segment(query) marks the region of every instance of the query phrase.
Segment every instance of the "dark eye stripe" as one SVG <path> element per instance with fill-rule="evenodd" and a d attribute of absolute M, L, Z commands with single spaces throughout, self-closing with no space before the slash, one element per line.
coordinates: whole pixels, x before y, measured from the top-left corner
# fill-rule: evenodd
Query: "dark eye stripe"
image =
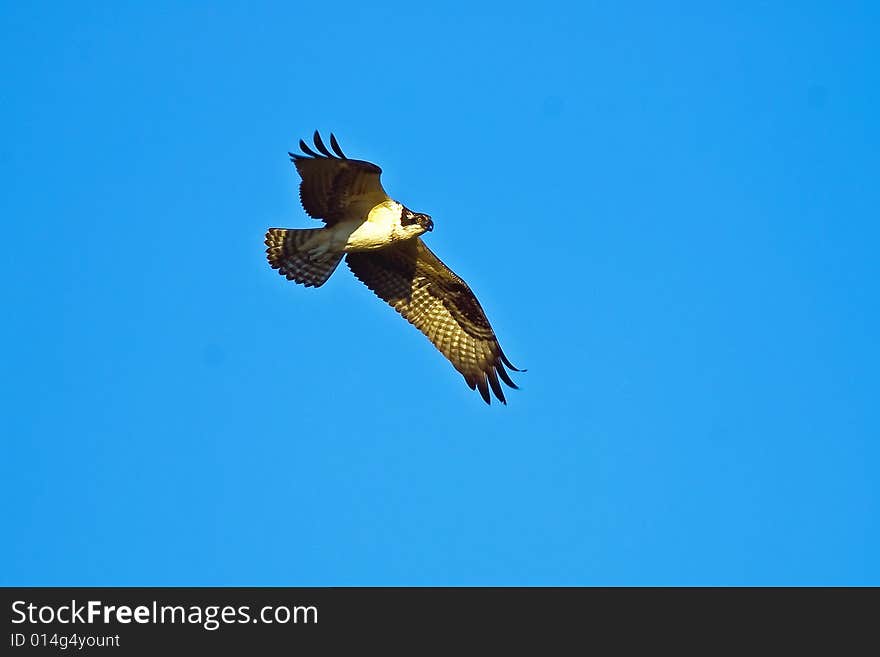
<path fill-rule="evenodd" d="M 415 215 L 410 210 L 405 207 L 402 207 L 400 221 L 403 226 L 410 225 L 415 222 Z"/>

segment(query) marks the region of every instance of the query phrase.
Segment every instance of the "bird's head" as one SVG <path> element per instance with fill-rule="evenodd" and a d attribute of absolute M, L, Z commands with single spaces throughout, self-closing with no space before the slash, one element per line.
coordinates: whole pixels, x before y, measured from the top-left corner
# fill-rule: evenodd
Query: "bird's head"
<path fill-rule="evenodd" d="M 401 226 L 410 231 L 416 236 L 433 230 L 433 221 L 429 215 L 421 213 L 415 213 L 403 206 L 400 220 Z"/>

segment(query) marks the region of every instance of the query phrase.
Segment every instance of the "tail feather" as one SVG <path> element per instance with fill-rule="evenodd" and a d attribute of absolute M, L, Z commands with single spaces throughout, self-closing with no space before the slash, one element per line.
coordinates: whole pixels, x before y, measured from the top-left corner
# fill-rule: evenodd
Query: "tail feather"
<path fill-rule="evenodd" d="M 320 258 L 310 259 L 309 254 L 300 250 L 314 234 L 325 229 L 287 229 L 273 228 L 268 230 L 265 240 L 267 257 L 270 266 L 288 279 L 307 286 L 319 287 L 325 283 L 336 268 L 344 254 L 340 253 L 329 253 Z"/>

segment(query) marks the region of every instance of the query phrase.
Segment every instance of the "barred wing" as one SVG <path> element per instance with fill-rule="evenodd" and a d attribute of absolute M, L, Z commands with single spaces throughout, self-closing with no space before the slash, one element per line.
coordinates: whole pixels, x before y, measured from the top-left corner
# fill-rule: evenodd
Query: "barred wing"
<path fill-rule="evenodd" d="M 381 169 L 376 165 L 366 161 L 348 159 L 343 153 L 335 137 L 331 133 L 330 142 L 332 152 L 325 146 L 317 130 L 313 138 L 317 153 L 301 139 L 299 145 L 304 154 L 288 153 L 302 179 L 300 186 L 300 200 L 307 214 L 330 225 L 344 219 L 363 217 L 374 206 L 389 199 L 380 182 Z"/>
<path fill-rule="evenodd" d="M 504 367 L 519 372 L 506 357 L 482 308 L 468 285 L 433 254 L 419 237 L 379 251 L 348 253 L 346 260 L 353 273 L 378 296 L 387 302 L 431 341 L 462 375 L 471 389 L 478 389 L 486 403 L 490 403 L 490 388 L 498 400 L 507 404 L 499 379 L 512 388 L 517 388 Z"/>

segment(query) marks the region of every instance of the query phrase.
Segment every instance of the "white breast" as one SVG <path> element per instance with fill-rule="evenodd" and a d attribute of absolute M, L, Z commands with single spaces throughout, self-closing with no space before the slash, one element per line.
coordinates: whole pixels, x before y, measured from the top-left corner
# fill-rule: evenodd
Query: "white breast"
<path fill-rule="evenodd" d="M 372 208 L 368 214 L 365 221 L 349 221 L 338 224 L 334 227 L 334 232 L 339 240 L 345 239 L 343 250 L 347 252 L 371 250 L 385 247 L 399 239 L 400 225 L 400 219 L 402 207 L 399 203 L 389 200 Z"/>

